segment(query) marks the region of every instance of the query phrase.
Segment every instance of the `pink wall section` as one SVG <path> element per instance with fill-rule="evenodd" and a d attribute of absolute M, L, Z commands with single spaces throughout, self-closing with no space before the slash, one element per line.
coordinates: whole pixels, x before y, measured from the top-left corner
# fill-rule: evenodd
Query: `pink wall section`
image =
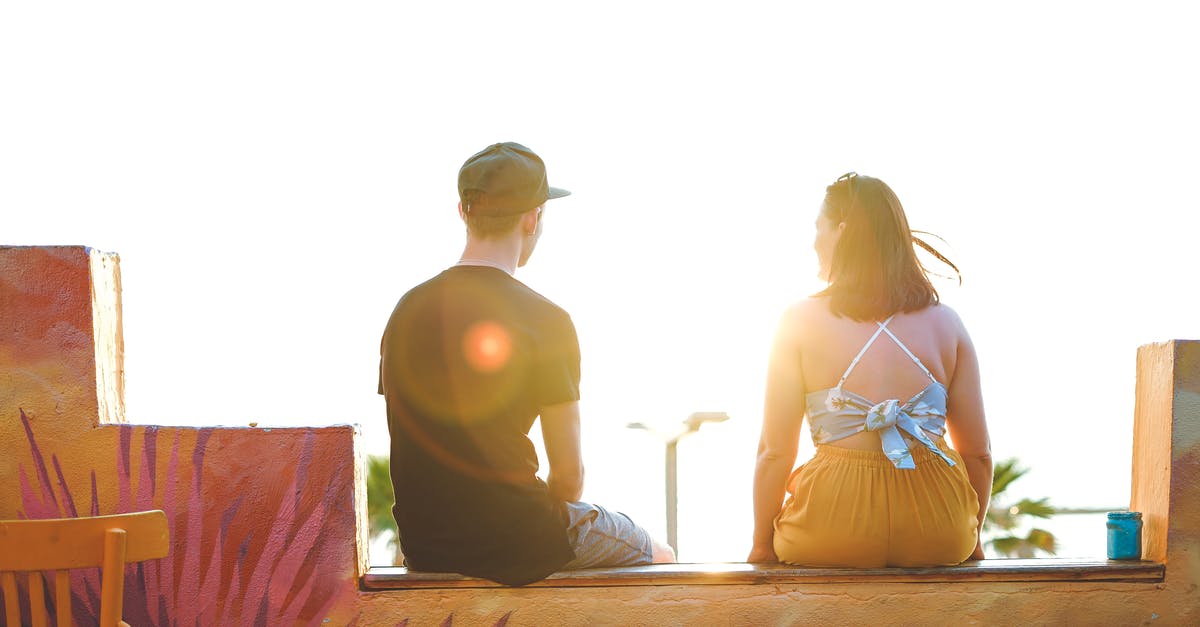
<path fill-rule="evenodd" d="M 125 619 L 133 625 L 171 624 L 232 625 L 309 623 L 329 618 L 332 625 L 353 621 L 359 558 L 356 552 L 355 429 L 349 426 L 278 429 L 236 428 L 168 428 L 97 424 L 97 385 L 90 274 L 96 261 L 86 248 L 0 248 L 0 487 L 0 519 L 71 517 L 163 508 L 169 520 L 172 545 L 170 557 L 127 569 Z M 88 625 L 99 595 L 99 574 L 80 572 L 72 579 L 77 624 Z"/>
<path fill-rule="evenodd" d="M 359 591 L 358 578 L 365 569 L 362 481 L 357 430 L 349 426 L 280 429 L 155 427 L 114 424 L 99 415 L 121 416 L 119 359 L 119 298 L 97 298 L 93 290 L 119 289 L 119 280 L 96 281 L 96 272 L 113 273 L 117 258 L 79 247 L 0 247 L 0 519 L 41 518 L 163 509 L 170 520 L 171 552 L 167 558 L 126 568 L 125 619 L 133 625 L 451 625 L 642 624 L 993 623 L 1200 624 L 1200 342 L 1174 342 L 1143 347 L 1139 354 L 1138 413 L 1135 430 L 1134 505 L 1147 513 L 1147 554 L 1167 563 L 1164 582 L 861 583 L 506 589 Z M 88 625 L 98 597 L 98 575 L 76 572 L 72 591 L 78 624 Z M 96 325 L 96 315 L 117 323 Z"/>

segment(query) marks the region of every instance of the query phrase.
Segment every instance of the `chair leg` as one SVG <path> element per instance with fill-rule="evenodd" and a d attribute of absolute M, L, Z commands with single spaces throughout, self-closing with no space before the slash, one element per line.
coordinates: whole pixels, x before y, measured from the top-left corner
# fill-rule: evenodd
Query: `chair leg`
<path fill-rule="evenodd" d="M 123 586 L 125 559 L 126 535 L 124 529 L 113 529 L 106 530 L 102 575 L 101 598 L 99 618 L 100 627 L 117 627 L 121 619 L 123 596 Z"/>

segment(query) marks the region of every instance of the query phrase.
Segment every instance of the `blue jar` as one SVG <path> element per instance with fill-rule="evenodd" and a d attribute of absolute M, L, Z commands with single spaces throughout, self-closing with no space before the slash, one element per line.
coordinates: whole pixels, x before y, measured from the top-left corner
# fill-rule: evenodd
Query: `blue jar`
<path fill-rule="evenodd" d="M 1112 560 L 1141 560 L 1142 513 L 1138 512 L 1109 512 L 1107 516 L 1107 550 L 1108 558 Z"/>

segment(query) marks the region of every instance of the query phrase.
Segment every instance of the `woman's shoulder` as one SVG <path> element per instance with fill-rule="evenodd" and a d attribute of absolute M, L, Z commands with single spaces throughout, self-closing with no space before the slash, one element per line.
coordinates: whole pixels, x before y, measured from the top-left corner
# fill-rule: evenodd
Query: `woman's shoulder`
<path fill-rule="evenodd" d="M 936 305 L 941 311 L 941 315 L 945 316 L 946 324 L 951 324 L 958 330 L 959 334 L 966 335 L 966 326 L 959 312 L 948 305 L 942 304 Z"/>
<path fill-rule="evenodd" d="M 829 298 L 824 296 L 811 296 L 794 302 L 785 309 L 783 316 L 785 323 L 799 324 L 809 322 L 820 317 L 827 317 L 832 315 L 829 303 Z"/>
<path fill-rule="evenodd" d="M 943 303 L 938 303 L 913 313 L 920 317 L 925 326 L 932 329 L 935 336 L 940 338 L 940 342 L 956 345 L 969 337 L 962 319 L 957 311 L 950 306 Z"/>
<path fill-rule="evenodd" d="M 935 303 L 926 307 L 914 311 L 906 312 L 903 314 L 922 321 L 939 325 L 962 326 L 962 321 L 957 311 L 950 306 L 944 303 Z"/>
<path fill-rule="evenodd" d="M 816 326 L 820 326 L 819 319 L 823 316 L 829 316 L 828 298 L 820 297 L 810 297 L 793 302 L 785 308 L 779 320 L 777 330 L 777 341 L 785 341 L 789 343 L 802 343 L 803 338 Z"/>

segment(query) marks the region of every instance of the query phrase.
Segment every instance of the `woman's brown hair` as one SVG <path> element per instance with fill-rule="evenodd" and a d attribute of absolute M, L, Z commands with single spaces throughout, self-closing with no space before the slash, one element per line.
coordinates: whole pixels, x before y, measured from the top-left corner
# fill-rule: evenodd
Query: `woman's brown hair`
<path fill-rule="evenodd" d="M 846 224 L 832 254 L 828 287 L 817 296 L 830 296 L 832 312 L 859 321 L 882 320 L 898 312 L 914 311 L 939 303 L 939 295 L 927 276 L 929 272 L 916 255 L 915 246 L 919 246 L 954 270 L 961 283 L 961 274 L 956 266 L 926 242 L 914 235 L 908 224 L 902 205 L 893 190 L 879 179 L 848 173 L 827 188 L 822 214 L 834 224 Z"/>

